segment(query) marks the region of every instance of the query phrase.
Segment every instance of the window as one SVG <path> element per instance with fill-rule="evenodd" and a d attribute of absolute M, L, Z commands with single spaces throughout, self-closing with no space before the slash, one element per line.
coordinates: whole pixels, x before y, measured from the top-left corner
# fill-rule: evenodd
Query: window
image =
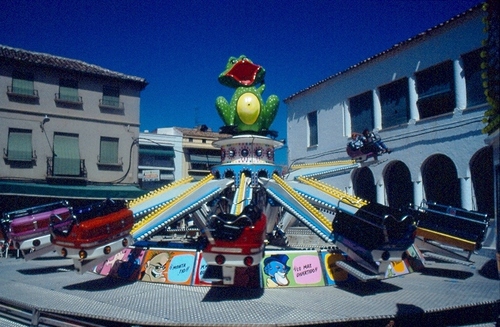
<path fill-rule="evenodd" d="M 120 92 L 118 87 L 108 86 L 104 86 L 103 89 L 103 96 L 100 103 L 100 106 L 103 107 L 119 109 L 123 109 L 123 105 L 124 104 L 119 101 Z"/>
<path fill-rule="evenodd" d="M 174 167 L 174 163 L 173 158 L 175 158 L 175 153 L 173 147 L 167 146 L 145 145 L 140 145 L 139 150 L 139 166 L 158 167 L 170 168 Z"/>
<path fill-rule="evenodd" d="M 190 170 L 205 171 L 209 171 L 212 166 L 220 164 L 221 160 L 220 151 L 216 150 L 198 150 L 194 149 L 189 152 Z"/>
<path fill-rule="evenodd" d="M 308 146 L 314 146 L 318 145 L 318 136 L 317 115 L 317 111 L 313 111 L 313 112 L 308 113 L 307 117 L 308 125 L 308 133 L 309 131 L 308 138 Z"/>
<path fill-rule="evenodd" d="M 462 56 L 464 67 L 464 72 L 466 83 L 467 107 L 469 107 L 485 103 L 486 99 L 484 93 L 483 81 L 481 75 L 482 73 L 481 64 L 483 60 L 479 54 L 485 49 L 478 49 L 478 50 L 468 53 Z"/>
<path fill-rule="evenodd" d="M 74 80 L 69 80 L 63 79 L 61 80 L 60 81 L 59 88 L 59 92 L 56 96 L 56 100 L 64 101 L 67 102 L 80 103 L 82 102 L 82 98 L 78 95 L 78 82 Z"/>
<path fill-rule="evenodd" d="M 349 108 L 351 119 L 352 132 L 357 132 L 361 133 L 365 129 L 371 130 L 374 128 L 373 107 L 373 96 L 372 91 L 369 91 L 356 96 L 349 99 Z"/>
<path fill-rule="evenodd" d="M 407 78 L 404 78 L 379 88 L 380 99 L 382 115 L 382 127 L 385 128 L 402 124 L 407 123 L 409 119 L 409 105 L 408 96 L 409 98 L 408 82 Z"/>
<path fill-rule="evenodd" d="M 101 137 L 100 142 L 100 152 L 98 160 L 99 164 L 119 164 L 118 157 L 118 145 L 119 139 L 117 138 L 105 137 Z"/>
<path fill-rule="evenodd" d="M 81 176 L 80 163 L 79 142 L 78 135 L 57 133 L 54 136 L 53 150 L 54 148 L 53 165 L 53 175 L 58 176 L 62 175 L 67 176 Z"/>
<path fill-rule="evenodd" d="M 19 71 L 14 71 L 12 75 L 12 86 L 8 90 L 9 93 L 31 97 L 38 97 L 38 91 L 34 89 L 34 78 L 32 73 L 21 72 Z"/>
<path fill-rule="evenodd" d="M 12 161 L 32 161 L 34 157 L 33 155 L 32 142 L 32 130 L 13 129 L 9 129 L 8 141 L 8 145 L 6 153 L 4 152 L 7 160 Z"/>
<path fill-rule="evenodd" d="M 453 65 L 451 61 L 447 61 L 447 62 L 434 66 L 416 74 L 416 79 L 418 98 L 417 104 L 419 113 L 421 119 L 452 112 L 455 107 L 455 98 L 453 74 Z"/>

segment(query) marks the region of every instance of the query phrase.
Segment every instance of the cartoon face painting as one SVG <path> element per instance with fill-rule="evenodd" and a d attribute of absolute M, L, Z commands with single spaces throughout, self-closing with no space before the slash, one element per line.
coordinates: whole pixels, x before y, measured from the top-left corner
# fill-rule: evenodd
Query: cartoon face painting
<path fill-rule="evenodd" d="M 287 272 L 288 273 L 291 267 L 287 266 L 288 256 L 283 254 L 277 255 L 272 255 L 264 260 L 264 273 L 269 276 L 266 281 L 267 287 L 274 287 L 287 286 L 290 282 L 287 276 Z"/>
<path fill-rule="evenodd" d="M 167 263 L 171 256 L 167 253 L 160 253 L 151 258 L 146 264 L 146 268 L 142 279 L 143 281 L 158 282 L 165 282 L 166 280 L 164 273 Z"/>

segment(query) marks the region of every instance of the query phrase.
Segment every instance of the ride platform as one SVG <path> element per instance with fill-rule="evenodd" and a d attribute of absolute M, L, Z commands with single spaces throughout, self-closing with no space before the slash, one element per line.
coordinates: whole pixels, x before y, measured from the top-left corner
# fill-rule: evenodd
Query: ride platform
<path fill-rule="evenodd" d="M 71 260 L 58 257 L 55 253 L 50 253 L 28 262 L 11 257 L 0 259 L 0 269 L 4 278 L 0 279 L 0 322 L 8 308 L 15 308 L 31 316 L 31 326 L 51 326 L 43 322 L 60 317 L 73 320 L 75 326 L 232 326 L 237 325 L 254 326 L 299 326 L 303 325 L 330 326 L 436 326 L 494 326 L 499 314 L 500 298 L 498 276 L 495 260 L 472 254 L 474 265 L 468 266 L 445 263 L 431 263 L 418 272 L 380 281 L 364 283 L 357 281 L 340 286 L 281 288 L 200 287 L 142 282 L 131 282 L 117 278 L 105 277 L 94 273 L 76 274 Z M 5 326 L 19 326 L 19 324 L 5 322 Z"/>

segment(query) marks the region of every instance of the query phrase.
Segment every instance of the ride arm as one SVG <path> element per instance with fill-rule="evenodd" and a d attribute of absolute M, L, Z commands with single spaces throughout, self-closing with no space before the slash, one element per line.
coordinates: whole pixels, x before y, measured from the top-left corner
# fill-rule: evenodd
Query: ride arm
<path fill-rule="evenodd" d="M 160 230 L 202 207 L 204 204 L 217 196 L 234 181 L 229 179 L 214 180 L 213 175 L 209 175 L 170 201 L 160 206 L 147 216 L 132 227 L 131 234 L 136 241 L 143 240 L 151 236 Z"/>

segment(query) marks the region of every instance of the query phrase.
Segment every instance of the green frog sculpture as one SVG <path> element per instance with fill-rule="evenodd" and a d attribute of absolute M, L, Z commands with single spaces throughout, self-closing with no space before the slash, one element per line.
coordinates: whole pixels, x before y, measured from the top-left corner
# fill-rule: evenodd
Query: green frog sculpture
<path fill-rule="evenodd" d="M 221 84 L 236 89 L 229 103 L 222 95 L 216 98 L 216 108 L 218 113 L 225 125 L 220 131 L 232 134 L 241 134 L 245 133 L 256 134 L 260 134 L 276 136 L 276 132 L 270 131 L 269 128 L 277 114 L 279 103 L 279 98 L 275 95 L 270 95 L 265 103 L 262 97 L 265 87 L 264 81 L 265 73 L 265 69 L 261 66 L 255 64 L 249 59 L 243 55 L 238 58 L 230 57 L 225 70 L 219 75 L 218 79 Z"/>

